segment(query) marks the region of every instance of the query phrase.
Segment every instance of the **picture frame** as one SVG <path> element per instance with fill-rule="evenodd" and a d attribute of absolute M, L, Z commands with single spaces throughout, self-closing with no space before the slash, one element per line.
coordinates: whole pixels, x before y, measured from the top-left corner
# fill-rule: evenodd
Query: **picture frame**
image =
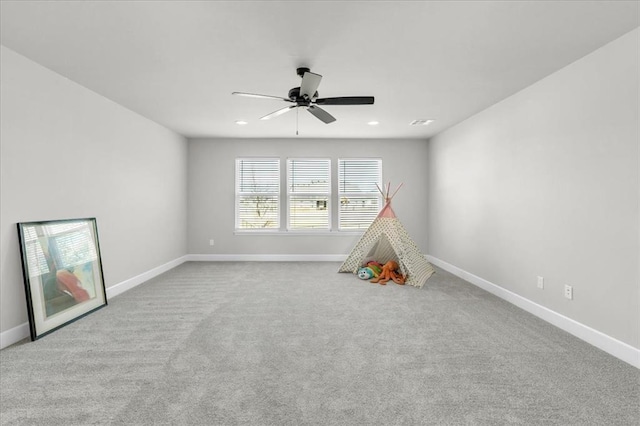
<path fill-rule="evenodd" d="M 38 339 L 107 305 L 107 300 L 100 251 L 96 218 L 91 218 L 17 223 L 19 238 L 31 341 Z"/>

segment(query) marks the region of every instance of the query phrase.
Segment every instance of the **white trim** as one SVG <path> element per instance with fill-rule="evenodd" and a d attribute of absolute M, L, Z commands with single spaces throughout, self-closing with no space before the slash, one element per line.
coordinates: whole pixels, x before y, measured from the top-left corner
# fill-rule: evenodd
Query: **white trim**
<path fill-rule="evenodd" d="M 509 302 L 596 347 L 633 366 L 640 369 L 640 349 L 634 347 L 545 307 L 453 265 L 448 263 L 433 256 L 427 255 L 427 260 L 433 264 Z"/>
<path fill-rule="evenodd" d="M 114 285 L 109 287 L 106 290 L 108 300 L 131 289 L 157 276 L 174 268 L 187 261 L 188 257 L 189 256 L 185 255 L 148 271 Z"/>
<path fill-rule="evenodd" d="M 286 171 L 285 175 L 286 189 L 286 211 L 285 230 L 288 232 L 313 232 L 315 229 L 298 229 L 291 227 L 291 221 L 292 217 L 291 212 L 291 198 L 295 196 L 309 197 L 320 196 L 327 196 L 327 209 L 326 207 L 328 223 L 326 228 L 317 228 L 318 231 L 330 232 L 332 229 L 332 178 L 332 162 L 331 158 L 308 158 L 288 157 L 286 160 Z M 317 193 L 291 192 L 292 187 L 291 176 L 291 163 L 296 161 L 319 162 L 323 162 L 327 164 L 328 180 L 328 189 L 326 193 Z"/>
<path fill-rule="evenodd" d="M 187 256 L 187 261 L 263 261 L 286 262 L 303 262 L 315 261 L 322 262 L 335 262 L 344 261 L 348 255 L 306 254 L 301 255 L 297 254 L 191 254 Z"/>
<path fill-rule="evenodd" d="M 383 172 L 382 161 L 382 157 L 348 157 L 346 158 L 338 158 L 336 164 L 336 171 L 338 191 L 337 202 L 338 200 L 337 215 L 337 230 L 340 232 L 350 232 L 348 228 L 343 230 L 340 225 L 342 216 L 341 201 L 342 197 L 374 196 L 378 201 L 377 212 L 381 210 L 384 205 L 384 195 L 380 188 L 384 186 L 382 172 Z M 344 163 L 349 161 L 357 162 L 358 161 L 373 161 L 377 162 L 378 179 L 375 183 L 377 189 L 370 192 L 340 192 L 341 180 L 340 182 L 341 167 Z M 373 217 L 372 222 L 378 216 L 376 212 Z M 362 229 L 363 233 L 368 229 L 368 226 Z"/>
<path fill-rule="evenodd" d="M 114 285 L 106 289 L 107 299 L 109 299 L 135 287 L 150 279 L 155 277 L 183 263 L 188 260 L 188 256 L 186 255 L 129 279 Z M 30 336 L 28 321 L 18 326 L 4 332 L 0 333 L 0 349 L 10 346 Z"/>
<path fill-rule="evenodd" d="M 277 226 L 269 229 L 278 230 L 282 227 L 281 218 L 282 214 L 281 210 L 282 206 L 281 193 L 282 176 L 281 169 L 281 161 L 280 157 L 236 157 L 235 162 L 235 169 L 234 173 L 235 185 L 235 202 L 234 212 L 235 230 L 244 229 L 239 227 L 239 201 L 241 196 L 257 194 L 254 192 L 240 192 L 240 181 L 239 176 L 240 164 L 246 161 L 250 162 L 255 161 L 276 161 L 277 163 L 278 189 L 272 192 L 265 192 L 259 194 L 274 196 L 277 198 L 278 211 L 277 212 Z"/>
<path fill-rule="evenodd" d="M 14 344 L 30 336 L 29 326 L 28 321 L 4 332 L 0 333 L 0 349 L 4 349 L 6 347 Z"/>

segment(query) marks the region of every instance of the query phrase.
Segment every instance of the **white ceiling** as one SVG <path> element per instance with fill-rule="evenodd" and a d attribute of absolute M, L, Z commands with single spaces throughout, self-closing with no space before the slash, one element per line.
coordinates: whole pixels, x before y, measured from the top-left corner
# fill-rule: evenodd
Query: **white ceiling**
<path fill-rule="evenodd" d="M 639 26 L 638 1 L 432 1 L 428 2 L 300 1 L 173 2 L 169 1 L 1 1 L 1 44 L 112 100 L 187 137 L 295 137 L 296 117 L 295 111 L 264 122 L 257 118 L 286 105 L 280 101 L 231 96 L 233 90 L 286 97 L 289 89 L 299 85 L 295 67 L 307 66 L 324 77 L 318 90 L 321 97 L 348 96 L 375 96 L 375 106 L 325 106 L 338 120 L 327 126 L 302 109 L 299 116 L 300 137 L 426 138 L 453 125 L 550 74 Z M 431 126 L 408 126 L 414 119 L 436 119 Z M 249 122 L 245 127 L 234 124 L 240 118 Z M 374 127 L 365 123 L 375 119 L 381 123 Z"/>

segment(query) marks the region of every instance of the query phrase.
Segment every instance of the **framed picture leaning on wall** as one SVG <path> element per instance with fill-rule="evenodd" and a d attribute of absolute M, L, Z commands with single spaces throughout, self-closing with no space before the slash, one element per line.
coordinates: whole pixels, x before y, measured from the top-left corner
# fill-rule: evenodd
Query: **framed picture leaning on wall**
<path fill-rule="evenodd" d="M 107 305 L 107 301 L 99 245 L 96 218 L 87 218 L 38 222 L 18 223 L 18 229 L 31 339 L 33 341 L 90 313 Z"/>

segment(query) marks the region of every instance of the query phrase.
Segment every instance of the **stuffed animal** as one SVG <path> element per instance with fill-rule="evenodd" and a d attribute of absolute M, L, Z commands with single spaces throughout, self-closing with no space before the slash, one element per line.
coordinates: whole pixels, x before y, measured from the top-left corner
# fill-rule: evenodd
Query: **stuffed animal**
<path fill-rule="evenodd" d="M 367 267 L 360 267 L 358 271 L 358 276 L 360 279 L 367 280 L 375 277 L 374 272 L 371 268 Z"/>
<path fill-rule="evenodd" d="M 366 263 L 366 267 L 370 268 L 373 272 L 373 277 L 378 277 L 382 271 L 382 265 L 379 263 L 374 261 L 370 261 Z"/>
<path fill-rule="evenodd" d="M 389 261 L 383 265 L 381 274 L 377 277 L 371 280 L 372 283 L 378 283 L 382 285 L 386 285 L 389 280 L 393 280 L 396 284 L 404 285 L 406 280 L 406 275 L 400 275 L 399 270 L 398 272 L 399 267 L 398 263 L 394 261 Z"/>

